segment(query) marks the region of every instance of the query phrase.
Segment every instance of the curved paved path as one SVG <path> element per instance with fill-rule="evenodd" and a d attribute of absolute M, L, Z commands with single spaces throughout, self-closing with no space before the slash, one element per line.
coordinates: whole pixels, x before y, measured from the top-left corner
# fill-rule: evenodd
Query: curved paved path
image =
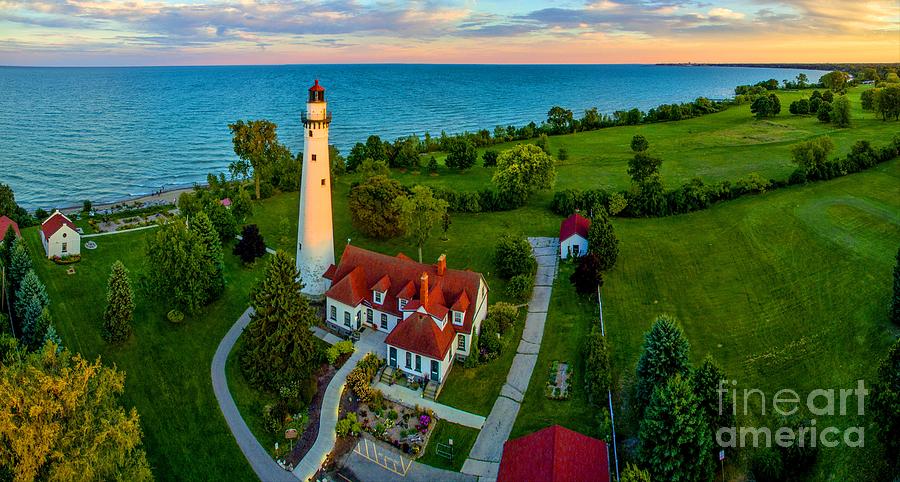
<path fill-rule="evenodd" d="M 297 482 L 296 478 L 277 464 L 256 439 L 241 416 L 229 391 L 225 371 L 227 359 L 236 341 L 249 322 L 252 309 L 248 308 L 227 333 L 220 343 L 215 353 L 211 367 L 211 375 L 214 392 L 221 411 L 231 431 L 241 450 L 260 480 L 267 482 Z"/>
<path fill-rule="evenodd" d="M 509 437 L 534 370 L 543 334 L 553 283 L 556 276 L 559 253 L 558 238 L 528 238 L 538 263 L 534 290 L 528 308 L 524 331 L 505 384 L 482 428 L 469 455 L 462 468 L 462 473 L 478 477 L 481 480 L 496 480 L 504 444 Z"/>

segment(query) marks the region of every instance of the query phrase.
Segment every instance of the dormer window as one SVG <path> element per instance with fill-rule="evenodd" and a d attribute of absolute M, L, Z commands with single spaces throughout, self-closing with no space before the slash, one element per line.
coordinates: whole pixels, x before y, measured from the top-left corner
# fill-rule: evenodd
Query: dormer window
<path fill-rule="evenodd" d="M 381 304 L 383 303 L 384 293 L 379 291 L 374 291 L 374 302 L 377 304 Z"/>
<path fill-rule="evenodd" d="M 404 309 L 408 301 L 407 299 L 400 298 L 398 301 L 399 305 L 399 309 L 402 310 Z"/>
<path fill-rule="evenodd" d="M 463 323 L 463 312 L 455 311 L 453 311 L 453 324 L 456 325 L 462 325 Z"/>

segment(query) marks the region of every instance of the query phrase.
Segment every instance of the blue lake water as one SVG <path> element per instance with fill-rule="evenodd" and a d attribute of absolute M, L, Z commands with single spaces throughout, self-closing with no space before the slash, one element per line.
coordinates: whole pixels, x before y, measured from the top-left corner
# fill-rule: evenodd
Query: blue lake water
<path fill-rule="evenodd" d="M 659 104 L 688 101 L 698 97 L 721 98 L 731 96 L 734 86 L 769 79 L 793 79 L 801 70 L 789 69 L 623 65 L 566 66 L 396 65 L 292 65 L 282 66 L 110 68 L 0 68 L 0 182 L 12 185 L 20 204 L 30 208 L 72 205 L 83 199 L 108 201 L 205 180 L 206 173 L 223 171 L 234 158 L 227 124 L 236 120 L 266 118 L 278 124 L 280 139 L 295 151 L 302 149 L 302 131 L 299 115 L 305 107 L 306 91 L 316 77 L 327 89 L 327 98 L 333 117 L 330 140 L 346 154 L 350 146 L 374 133 L 391 140 L 403 135 L 462 131 L 543 120 L 552 105 L 568 107 L 579 117 L 585 108 L 596 107 L 603 113 L 634 107 L 646 110 Z M 804 71 L 813 82 L 824 72 Z"/>

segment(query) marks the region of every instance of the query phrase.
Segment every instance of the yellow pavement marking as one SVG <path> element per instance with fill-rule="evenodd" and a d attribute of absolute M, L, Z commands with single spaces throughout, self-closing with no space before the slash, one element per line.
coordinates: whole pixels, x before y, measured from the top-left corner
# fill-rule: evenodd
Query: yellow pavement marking
<path fill-rule="evenodd" d="M 383 468 L 403 477 L 405 477 L 412 465 L 412 460 L 404 460 L 403 456 L 399 454 L 399 460 L 393 457 L 390 452 L 386 453 L 382 450 L 380 454 L 377 445 L 367 439 L 363 438 L 357 445 L 353 452 L 373 462 Z M 365 452 L 364 454 L 361 445 L 365 446 Z M 371 444 L 371 453 L 369 451 Z"/>

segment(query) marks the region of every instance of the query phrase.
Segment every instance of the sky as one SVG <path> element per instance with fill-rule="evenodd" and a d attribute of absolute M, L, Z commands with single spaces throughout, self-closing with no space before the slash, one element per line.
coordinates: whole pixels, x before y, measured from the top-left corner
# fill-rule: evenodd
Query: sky
<path fill-rule="evenodd" d="M 679 62 L 716 63 L 733 62 L 900 62 L 900 0 L 724 0 L 720 1 L 638 0 L 541 1 L 531 0 L 433 0 L 409 1 L 325 0 L 317 1 L 251 0 L 0 0 L 0 65 L 78 66 L 363 63 L 644 63 Z"/>

